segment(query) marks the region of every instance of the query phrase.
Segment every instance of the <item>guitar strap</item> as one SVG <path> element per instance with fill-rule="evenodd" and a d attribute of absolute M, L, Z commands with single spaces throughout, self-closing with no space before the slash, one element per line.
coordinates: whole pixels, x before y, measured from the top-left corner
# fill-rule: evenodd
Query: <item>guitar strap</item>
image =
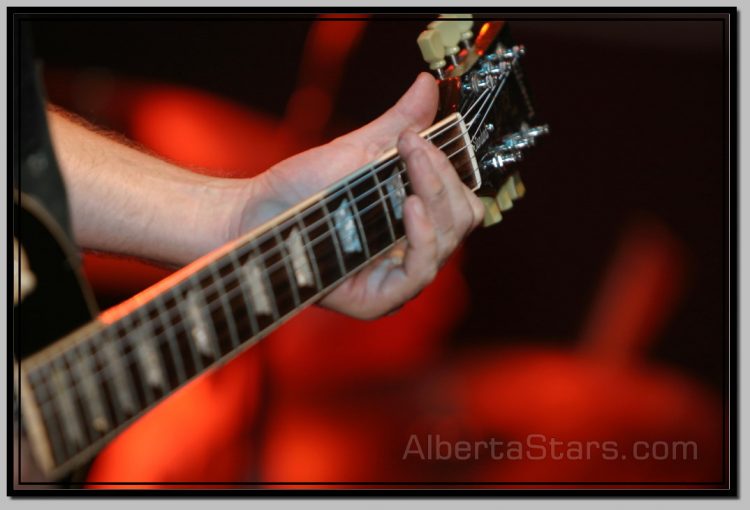
<path fill-rule="evenodd" d="M 40 63 L 35 62 L 33 55 L 33 44 L 31 32 L 31 22 L 25 20 L 21 25 L 19 58 L 16 62 L 16 80 L 14 90 L 15 155 L 13 181 L 15 196 L 20 191 L 37 199 L 63 230 L 69 239 L 73 239 L 67 199 L 64 184 L 54 152 L 47 124 L 46 110 L 43 98 L 43 90 L 39 76 Z"/>

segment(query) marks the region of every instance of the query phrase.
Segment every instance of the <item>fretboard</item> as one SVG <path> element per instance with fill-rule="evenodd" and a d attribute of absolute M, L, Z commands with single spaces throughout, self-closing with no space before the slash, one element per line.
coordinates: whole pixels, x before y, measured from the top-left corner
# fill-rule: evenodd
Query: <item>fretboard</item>
<path fill-rule="evenodd" d="M 405 165 L 394 150 L 332 186 L 230 244 L 205 257 L 143 293 L 60 342 L 22 362 L 22 412 L 33 443 L 48 473 L 63 472 L 91 457 L 106 442 L 145 411 L 201 373 L 252 345 L 306 305 L 314 302 L 404 237 L 403 203 L 411 188 Z M 466 127 L 457 113 L 427 129 L 422 135 L 446 153 L 464 182 L 473 189 L 479 186 L 477 168 Z"/>

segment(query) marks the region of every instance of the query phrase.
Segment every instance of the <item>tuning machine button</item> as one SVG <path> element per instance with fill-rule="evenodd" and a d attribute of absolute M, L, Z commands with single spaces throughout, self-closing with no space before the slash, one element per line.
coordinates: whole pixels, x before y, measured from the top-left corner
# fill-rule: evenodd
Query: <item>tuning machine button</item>
<path fill-rule="evenodd" d="M 516 197 L 513 199 L 516 200 L 524 197 L 526 193 L 526 188 L 519 174 L 516 172 L 511 175 L 509 179 L 515 192 Z"/>
<path fill-rule="evenodd" d="M 496 196 L 495 199 L 501 212 L 505 212 L 513 207 L 513 199 L 511 195 L 510 190 L 508 185 L 510 181 L 509 180 L 505 182 Z"/>
<path fill-rule="evenodd" d="M 445 56 L 445 48 L 440 33 L 436 30 L 431 29 L 422 32 L 417 39 L 417 43 L 424 59 L 432 71 L 436 72 L 440 79 L 444 79 L 444 74 L 443 69 L 446 65 Z"/>
<path fill-rule="evenodd" d="M 496 224 L 502 221 L 503 217 L 498 204 L 495 198 L 491 197 L 479 197 L 484 205 L 485 209 L 485 213 L 483 222 L 483 226 L 488 227 Z"/>
<path fill-rule="evenodd" d="M 460 35 L 460 39 L 462 46 L 468 50 L 472 47 L 472 43 L 473 33 L 472 29 L 474 24 L 473 15 L 469 14 L 443 14 L 439 18 L 450 20 L 455 24 Z"/>
<path fill-rule="evenodd" d="M 440 19 L 429 24 L 428 29 L 437 31 L 440 35 L 444 48 L 445 54 L 452 65 L 457 66 L 458 64 L 457 55 L 460 51 L 459 42 L 461 39 L 461 34 L 460 29 L 456 21 L 445 19 Z"/>

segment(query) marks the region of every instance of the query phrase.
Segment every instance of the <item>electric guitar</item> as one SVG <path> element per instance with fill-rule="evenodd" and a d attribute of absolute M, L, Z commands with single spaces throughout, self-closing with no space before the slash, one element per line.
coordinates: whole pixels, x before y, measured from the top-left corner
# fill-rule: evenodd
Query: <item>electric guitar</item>
<path fill-rule="evenodd" d="M 15 387 L 21 421 L 33 455 L 49 480 L 60 478 L 90 460 L 99 449 L 150 408 L 200 374 L 215 367 L 248 348 L 301 309 L 314 302 L 404 237 L 402 203 L 412 190 L 404 163 L 393 148 L 362 168 L 254 230 L 198 260 L 117 307 L 97 315 L 77 267 L 76 250 L 44 208 L 20 190 L 14 201 L 18 227 L 14 249 L 16 267 L 14 283 Z M 525 49 L 513 44 L 504 21 L 483 22 L 474 37 L 471 15 L 449 15 L 436 20 L 418 37 L 418 46 L 439 82 L 441 100 L 437 123 L 420 134 L 447 154 L 463 182 L 482 197 L 486 210 L 485 225 L 496 224 L 526 191 L 516 168 L 523 152 L 548 128 L 534 125 L 535 113 L 520 64 Z"/>

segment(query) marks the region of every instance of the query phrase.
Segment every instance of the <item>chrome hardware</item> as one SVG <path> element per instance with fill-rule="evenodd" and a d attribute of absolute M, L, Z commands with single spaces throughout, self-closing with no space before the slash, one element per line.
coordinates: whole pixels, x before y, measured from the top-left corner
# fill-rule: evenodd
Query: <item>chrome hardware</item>
<path fill-rule="evenodd" d="M 526 51 L 524 45 L 516 45 L 510 48 L 504 48 L 500 45 L 497 50 L 499 56 L 504 60 L 513 60 L 520 57 L 524 56 Z"/>
<path fill-rule="evenodd" d="M 520 149 L 524 149 L 534 145 L 537 137 L 548 133 L 549 131 L 548 124 L 532 127 L 527 127 L 524 123 L 520 131 L 506 136 L 503 139 L 502 147 L 507 150 Z"/>
<path fill-rule="evenodd" d="M 512 64 L 508 62 L 501 62 L 497 59 L 483 59 L 480 63 L 478 72 L 491 75 L 497 77 L 499 77 L 509 72 L 512 68 Z"/>
<path fill-rule="evenodd" d="M 522 158 L 522 154 L 520 150 L 508 150 L 501 146 L 489 150 L 487 156 L 482 160 L 483 166 L 486 169 L 498 170 L 511 163 L 519 162 Z"/>
<path fill-rule="evenodd" d="M 473 72 L 468 75 L 462 86 L 463 91 L 467 93 L 472 93 L 479 94 L 486 90 L 494 87 L 496 83 L 496 79 L 494 75 L 483 72 Z"/>
<path fill-rule="evenodd" d="M 484 168 L 490 170 L 498 170 L 509 164 L 519 161 L 522 157 L 522 150 L 534 145 L 536 137 L 549 133 L 548 125 L 543 125 L 532 127 L 528 127 L 524 124 L 520 131 L 506 136 L 502 139 L 502 144 L 488 149 L 488 153 L 482 161 Z"/>
<path fill-rule="evenodd" d="M 526 136 L 532 139 L 532 140 L 541 135 L 549 134 L 549 126 L 546 124 L 543 125 L 537 126 L 531 128 L 527 128 L 522 131 Z"/>

